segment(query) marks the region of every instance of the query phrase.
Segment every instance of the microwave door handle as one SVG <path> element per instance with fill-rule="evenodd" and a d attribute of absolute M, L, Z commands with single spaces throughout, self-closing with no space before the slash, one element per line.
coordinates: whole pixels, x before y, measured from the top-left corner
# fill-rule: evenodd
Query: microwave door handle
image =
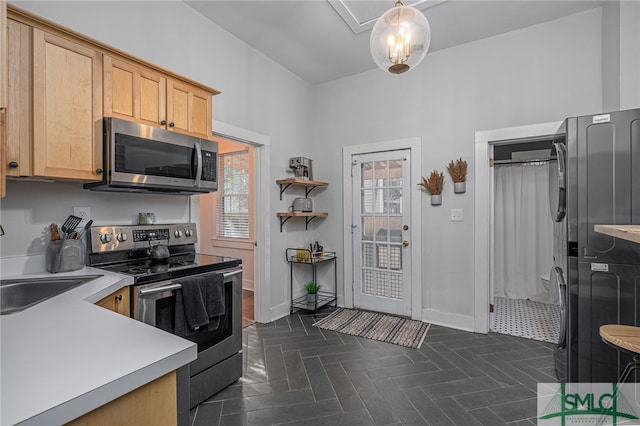
<path fill-rule="evenodd" d="M 194 143 L 194 147 L 196 151 L 197 164 L 196 169 L 196 176 L 194 184 L 194 187 L 200 187 L 201 182 L 202 168 L 202 154 L 200 142 L 199 141 Z"/>

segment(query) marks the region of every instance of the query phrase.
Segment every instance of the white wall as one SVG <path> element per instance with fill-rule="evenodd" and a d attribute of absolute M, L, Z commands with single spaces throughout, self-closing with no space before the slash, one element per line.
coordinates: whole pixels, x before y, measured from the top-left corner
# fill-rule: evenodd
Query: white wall
<path fill-rule="evenodd" d="M 389 75 L 377 70 L 314 87 L 313 127 L 314 149 L 311 156 L 315 161 L 317 178 L 330 181 L 329 189 L 320 196 L 318 202 L 332 207 L 331 211 L 342 212 L 342 195 L 340 189 L 342 174 L 336 159 L 341 157 L 342 147 L 414 136 L 423 137 L 423 175 L 435 169 L 443 171 L 450 160 L 461 157 L 470 164 L 467 194 L 454 195 L 450 177 L 446 180 L 442 207 L 431 207 L 427 196 L 423 196 L 422 280 L 423 290 L 423 319 L 443 323 L 472 324 L 473 299 L 474 141 L 475 131 L 559 120 L 572 115 L 599 112 L 602 106 L 601 9 L 595 9 L 562 19 L 491 38 L 428 54 L 421 66 L 402 76 Z M 340 218 L 330 216 L 322 230 L 325 240 L 339 241 L 343 238 Z M 464 208 L 464 223 L 453 223 L 448 220 L 451 208 Z M 340 258 L 351 254 L 339 253 Z"/>
<path fill-rule="evenodd" d="M 602 33 L 602 55 L 603 83 L 603 110 L 608 111 L 618 110 L 620 106 L 620 1 L 606 1 L 603 6 Z"/>
<path fill-rule="evenodd" d="M 208 20 L 181 1 L 70 1 L 10 1 L 14 5 L 156 64 L 220 90 L 222 94 L 214 97 L 214 119 L 269 136 L 271 147 L 270 171 L 264 178 L 272 182 L 270 197 L 276 201 L 279 194 L 275 179 L 283 177 L 293 150 L 308 157 L 311 95 L 311 86 Z M 0 238 L 1 256 L 42 253 L 45 249 L 40 241 L 42 230 L 53 221 L 62 221 L 69 214 L 71 205 L 91 206 L 97 223 L 132 223 L 134 212 L 150 210 L 149 202 L 162 222 L 188 219 L 185 197 L 165 197 L 161 206 L 147 197 L 114 194 L 98 195 L 82 190 L 79 184 L 42 184 L 8 182 L 8 196 L 2 200 L 2 214 L 0 221 L 8 235 Z M 301 236 L 279 232 L 279 223 L 274 213 L 269 213 L 272 241 L 259 243 L 272 253 L 271 282 L 272 294 L 268 296 L 271 306 L 288 306 L 288 288 L 283 250 Z M 198 219 L 198 207 L 192 213 L 194 221 Z"/>
<path fill-rule="evenodd" d="M 640 107 L 640 1 L 620 1 L 620 99 L 620 110 L 628 109 Z"/>
<path fill-rule="evenodd" d="M 603 7 L 602 40 L 603 56 L 602 64 L 603 70 L 603 111 L 610 111 L 630 109 L 640 107 L 640 1 L 606 1 Z"/>

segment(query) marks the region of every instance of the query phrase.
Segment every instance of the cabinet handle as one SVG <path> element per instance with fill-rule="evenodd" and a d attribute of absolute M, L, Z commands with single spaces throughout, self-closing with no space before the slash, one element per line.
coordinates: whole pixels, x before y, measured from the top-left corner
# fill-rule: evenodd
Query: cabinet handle
<path fill-rule="evenodd" d="M 12 160 L 9 164 L 9 167 L 12 168 L 18 168 L 19 164 L 17 162 L 13 161 Z"/>
<path fill-rule="evenodd" d="M 115 297 L 116 301 L 122 301 L 123 296 L 121 295 L 123 294 L 120 294 Z"/>
<path fill-rule="evenodd" d="M 163 120 L 159 123 L 164 126 L 165 125 L 167 124 L 166 120 Z"/>
<path fill-rule="evenodd" d="M 103 169 L 101 168 L 97 168 L 96 171 L 97 174 L 100 175 L 103 173 Z"/>
<path fill-rule="evenodd" d="M 169 127 L 174 127 L 175 126 L 174 122 L 170 122 L 172 123 L 169 123 Z"/>

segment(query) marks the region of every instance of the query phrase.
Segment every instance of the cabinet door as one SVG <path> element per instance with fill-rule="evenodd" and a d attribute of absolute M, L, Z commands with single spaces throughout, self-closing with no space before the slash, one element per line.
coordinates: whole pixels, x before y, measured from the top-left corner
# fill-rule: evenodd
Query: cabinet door
<path fill-rule="evenodd" d="M 0 108 L 6 108 L 8 104 L 7 85 L 8 84 L 7 77 L 7 21 L 6 0 L 0 0 Z"/>
<path fill-rule="evenodd" d="M 126 316 L 130 316 L 130 308 L 129 287 L 127 286 L 107 296 L 95 304 L 104 308 L 121 314 Z"/>
<path fill-rule="evenodd" d="M 166 120 L 166 79 L 145 69 L 117 59 L 105 56 L 103 65 L 104 71 L 104 112 L 106 117 L 117 117 L 157 127 L 164 127 L 162 122 Z"/>
<path fill-rule="evenodd" d="M 168 129 L 174 131 L 208 139 L 212 139 L 212 94 L 194 87 L 189 84 L 169 79 L 167 82 L 167 113 Z"/>
<path fill-rule="evenodd" d="M 33 35 L 33 82 L 34 92 L 33 101 L 34 123 L 33 175 L 57 178 L 64 178 L 88 181 L 100 180 L 102 165 L 102 54 L 88 47 L 34 28 Z"/>
<path fill-rule="evenodd" d="M 32 176 L 32 165 L 31 158 L 33 135 L 32 104 L 33 96 L 31 80 L 32 58 L 32 28 L 16 21 L 8 20 L 7 26 L 8 38 L 8 53 L 9 107 L 7 113 L 7 137 L 6 160 L 3 164 L 6 168 L 6 176 Z"/>

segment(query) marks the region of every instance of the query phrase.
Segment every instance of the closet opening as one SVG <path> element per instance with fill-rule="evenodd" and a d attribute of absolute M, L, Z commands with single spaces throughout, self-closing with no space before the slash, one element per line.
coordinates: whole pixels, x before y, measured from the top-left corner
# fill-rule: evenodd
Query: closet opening
<path fill-rule="evenodd" d="M 492 173 L 492 215 L 490 236 L 492 249 L 490 271 L 490 302 L 493 306 L 490 324 L 491 331 L 554 343 L 558 340 L 560 317 L 558 289 L 550 286 L 549 274 L 553 263 L 553 226 L 549 204 L 549 164 L 553 139 L 552 135 L 542 137 L 490 142 L 490 146 L 493 150 Z"/>

